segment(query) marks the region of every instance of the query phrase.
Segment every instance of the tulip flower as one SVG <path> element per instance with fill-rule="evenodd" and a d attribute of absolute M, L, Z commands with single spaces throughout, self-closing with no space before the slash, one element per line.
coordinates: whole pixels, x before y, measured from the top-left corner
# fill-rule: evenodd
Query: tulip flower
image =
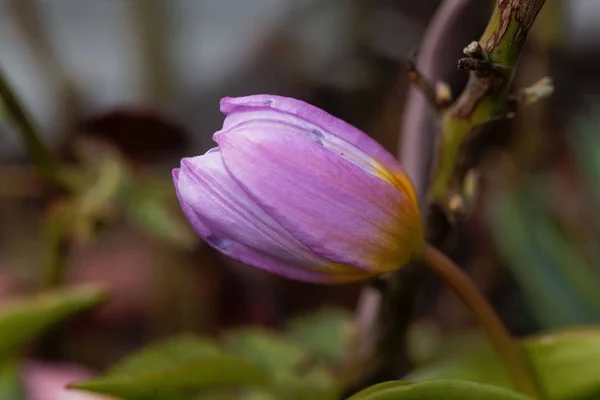
<path fill-rule="evenodd" d="M 295 99 L 269 95 L 255 95 L 246 97 L 221 99 L 221 110 L 226 116 L 223 128 L 212 137 L 219 146 L 200 156 L 182 159 L 180 168 L 173 170 L 173 178 L 182 209 L 197 233 L 208 244 L 227 256 L 242 263 L 293 279 L 321 283 L 341 283 L 355 281 L 394 271 L 408 262 L 423 246 L 422 228 L 416 196 L 411 182 L 395 158 L 376 142 L 358 129 L 315 107 Z"/>
<path fill-rule="evenodd" d="M 513 383 L 521 392 L 539 398 L 534 376 L 521 350 L 485 298 L 465 273 L 452 260 L 424 241 L 417 200 L 412 183 L 393 156 L 360 130 L 302 101 L 270 95 L 257 95 L 239 98 L 223 98 L 220 109 L 226 116 L 223 128 L 212 136 L 218 145 L 201 156 L 183 159 L 180 168 L 173 170 L 173 179 L 182 209 L 196 231 L 204 241 L 222 253 L 240 262 L 294 279 L 323 283 L 342 283 L 365 279 L 396 270 L 412 259 L 420 261 L 446 282 L 473 312 L 502 360 Z"/>

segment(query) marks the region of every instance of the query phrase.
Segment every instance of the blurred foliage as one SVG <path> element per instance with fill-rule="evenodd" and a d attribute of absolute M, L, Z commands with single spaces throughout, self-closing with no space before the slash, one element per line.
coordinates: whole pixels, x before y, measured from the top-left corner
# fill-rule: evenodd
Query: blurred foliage
<path fill-rule="evenodd" d="M 317 347 L 311 345 L 323 336 L 344 344 L 345 330 L 352 320 L 333 310 L 325 310 L 293 321 L 290 325 L 305 333 L 299 341 L 294 330 L 271 331 L 261 328 L 246 328 L 230 332 L 218 343 L 208 338 L 189 335 L 175 338 L 149 347 L 130 357 L 110 370 L 105 376 L 72 386 L 76 388 L 133 400 L 191 399 L 339 399 L 343 389 L 349 382 L 344 381 L 342 352 L 335 358 L 319 356 Z M 391 382 L 379 385 L 355 395 L 352 399 L 437 399 L 441 392 L 452 398 L 483 398 L 514 399 L 523 398 L 511 392 L 492 387 L 510 389 L 510 383 L 503 366 L 491 347 L 477 340 L 468 352 L 465 348 L 444 354 L 411 373 L 406 379 L 424 383 L 412 386 L 409 382 Z M 539 380 L 549 400 L 590 400 L 600 396 L 600 330 L 577 330 L 545 334 L 524 340 L 523 345 Z M 458 343 L 474 336 L 465 334 L 455 339 L 449 337 L 443 347 Z M 330 322 L 324 326 L 321 322 L 324 315 L 337 315 L 337 325 Z"/>
<path fill-rule="evenodd" d="M 191 249 L 197 244 L 198 240 L 191 230 L 189 225 L 178 208 L 178 203 L 173 191 L 172 183 L 170 178 L 166 179 L 149 174 L 138 179 L 126 204 L 126 209 L 130 219 L 136 224 L 151 234 L 176 248 L 185 249 Z"/>
<path fill-rule="evenodd" d="M 127 217 L 133 222 L 151 234 L 167 242 L 171 245 L 185 249 L 190 249 L 198 242 L 178 208 L 178 203 L 172 187 L 171 177 L 160 176 L 150 171 L 135 169 L 133 164 L 116 148 L 107 142 L 100 140 L 87 138 L 76 140 L 76 153 L 79 163 L 63 170 L 64 180 L 68 182 L 71 192 L 60 204 L 65 224 L 69 227 L 69 235 L 77 242 L 90 240 L 98 231 L 98 226 L 108 226 L 119 217 Z"/>
<path fill-rule="evenodd" d="M 132 400 L 161 399 L 192 399 L 203 390 L 216 388 L 227 385 L 257 387 L 266 385 L 267 376 L 258 366 L 242 358 L 223 353 L 219 348 L 201 338 L 181 337 L 145 349 L 115 366 L 103 377 L 72 385 L 71 387 Z"/>
<path fill-rule="evenodd" d="M 501 253 L 524 293 L 528 303 L 542 327 L 547 328 L 596 323 L 600 322 L 600 246 L 600 193 L 598 186 L 600 175 L 600 136 L 598 132 L 598 113 L 585 113 L 569 137 L 573 158 L 577 163 L 573 174 L 555 169 L 526 176 L 518 186 L 506 188 L 493 199 L 489 211 L 492 233 Z M 588 205 L 577 198 L 588 191 L 594 195 L 593 202 Z"/>
<path fill-rule="evenodd" d="M 13 356 L 20 351 L 45 330 L 71 315 L 99 304 L 106 299 L 106 291 L 98 286 L 79 286 L 75 288 L 45 293 L 26 299 L 5 304 L 0 312 L 0 359 Z"/>
<path fill-rule="evenodd" d="M 590 108 L 586 110 L 575 118 L 572 135 L 570 137 L 572 147 L 575 153 L 574 157 L 576 161 L 583 179 L 582 180 L 593 197 L 594 204 L 597 206 L 594 210 L 594 223 L 596 226 L 595 230 L 600 232 L 600 185 L 598 185 L 600 179 L 600 102 L 596 101 Z M 600 261 L 596 266 L 596 270 L 600 275 Z"/>
<path fill-rule="evenodd" d="M 600 329 L 590 329 L 559 332 L 539 335 L 523 340 L 523 348 L 527 355 L 542 387 L 550 400 L 588 400 L 597 399 L 600 394 Z M 414 371 L 406 378 L 415 381 L 425 381 L 437 379 L 457 379 L 510 388 L 510 382 L 502 364 L 488 344 L 464 353 L 444 358 Z"/>
<path fill-rule="evenodd" d="M 76 288 L 43 293 L 33 297 L 5 304 L 0 311 L 0 398 L 8 400 L 18 400 L 22 398 L 21 390 L 23 386 L 20 375 L 20 357 L 25 349 L 46 330 L 72 315 L 97 305 L 106 299 L 106 291 L 98 286 L 81 286 Z"/>
<path fill-rule="evenodd" d="M 160 164 L 188 152 L 192 136 L 179 124 L 153 109 L 136 106 L 119 107 L 82 119 L 87 107 L 99 99 L 85 92 L 85 81 L 72 85 L 72 101 L 63 117 L 77 129 L 64 133 L 64 148 L 57 155 L 60 183 L 44 185 L 33 182 L 35 207 L 43 206 L 45 251 L 40 276 L 42 289 L 66 285 L 69 251 L 94 242 L 102 232 L 123 222 L 134 225 L 165 249 L 166 266 L 157 280 L 174 283 L 176 294 L 161 306 L 141 301 L 112 320 L 104 314 L 96 319 L 105 325 L 86 342 L 88 352 L 99 342 L 99 353 L 113 350 L 97 337 L 116 335 L 115 347 L 131 342 L 141 349 L 97 377 L 71 385 L 72 390 L 94 392 L 132 400 L 337 400 L 356 382 L 349 382 L 347 359 L 355 328 L 352 313 L 331 307 L 287 321 L 280 330 L 248 326 L 225 333 L 218 339 L 196 333 L 180 335 L 143 347 L 151 335 L 139 332 L 154 324 L 168 333 L 169 315 L 147 322 L 149 311 L 162 306 L 168 315 L 180 313 L 186 304 L 189 319 L 201 319 L 196 304 L 206 312 L 221 290 L 235 304 L 238 293 L 207 273 L 200 279 L 172 268 L 184 257 L 195 258 L 198 240 L 181 213 L 169 174 Z M 570 329 L 524 339 L 523 346 L 550 400 L 592 400 L 600 397 L 600 332 L 595 328 L 575 330 L 571 326 L 600 323 L 600 157 L 599 108 L 581 115 L 568 140 L 572 165 L 524 174 L 495 196 L 489 210 L 494 239 L 541 327 Z M 305 98 L 360 126 L 382 124 L 371 120 L 386 96 L 391 98 L 380 118 L 387 129 L 373 135 L 390 149 L 396 146 L 401 100 L 396 94 L 398 62 L 409 45 L 396 30 L 394 18 L 419 26 L 425 25 L 425 10 L 433 11 L 438 2 L 334 2 L 323 7 L 320 1 L 297 6 L 302 15 L 291 13 L 254 46 L 256 61 L 240 50 L 244 58 L 226 63 L 237 68 L 242 87 L 212 84 L 216 77 L 205 69 L 194 73 L 211 84 L 189 108 L 200 123 L 195 127 L 206 140 L 220 116 L 203 115 L 203 106 L 216 104 L 213 93 L 244 91 L 259 87 Z M 438 324 L 415 324 L 406 337 L 407 357 L 418 368 L 406 377 L 418 383 L 396 381 L 377 384 L 350 397 L 354 400 L 381 399 L 466 399 L 517 400 L 525 398 L 505 389 L 510 387 L 504 368 L 479 334 L 451 335 Z M 30 298 L 4 304 L 0 310 L 0 399 L 24 400 L 23 388 L 28 384 L 22 368 L 23 354 L 43 333 L 74 314 L 102 303 L 107 293 L 95 285 L 40 293 Z M 164 32 L 151 22 L 160 22 L 165 1 L 139 1 L 141 25 L 147 31 L 141 39 L 151 62 L 142 59 L 140 76 L 167 66 L 165 49 L 155 44 Z M 258 292 L 276 285 L 247 271 L 232 278 L 234 289 L 251 293 L 246 298 L 262 297 L 264 303 L 280 300 Z M 561 13 L 555 1 L 552 17 L 539 34 L 550 34 L 557 43 Z M 339 30 L 338 16 L 330 23 L 328 14 L 346 15 L 341 34 L 317 28 L 319 24 Z M 43 27 L 25 23 L 24 33 L 46 38 Z M 475 193 L 476 176 L 466 175 L 464 194 Z M 134 272 L 135 284 L 154 271 L 146 265 Z M 575 168 L 574 182 L 565 183 L 562 169 Z M 391 60 L 379 48 L 389 41 L 395 55 Z M 214 42 L 218 54 L 226 41 L 244 46 L 244 42 L 227 39 Z M 313 36 L 318 47 L 299 39 L 301 31 Z M 10 116 L 10 110 L 0 102 L 0 120 Z M 195 262 L 203 266 L 214 261 L 206 254 Z M 163 76 L 146 84 L 164 83 L 175 77 Z M 591 204 L 571 203 L 590 194 Z M 36 2 L 17 0 L 13 4 L 27 4 L 35 11 Z M 22 240 L 29 251 L 31 237 Z M 464 199 L 475 205 L 475 195 Z M 54 103 L 63 96 L 48 96 Z M 410 37 L 413 28 L 401 30 Z M 264 307 L 253 303 L 248 310 Z M 130 35 L 139 35 L 134 25 Z M 81 334 L 76 330 L 68 339 Z"/>
<path fill-rule="evenodd" d="M 18 363 L 12 358 L 7 358 L 0 361 L 0 398 L 3 399 L 18 400 L 22 398 L 22 384 L 19 376 Z"/>
<path fill-rule="evenodd" d="M 349 341 L 353 331 L 353 326 L 351 317 L 347 311 L 331 308 L 324 308 L 314 313 L 293 319 L 289 322 L 286 330 L 288 335 L 292 338 L 303 344 L 324 362 L 328 362 L 335 365 L 341 362 L 345 356 L 346 345 Z"/>
<path fill-rule="evenodd" d="M 73 385 L 73 388 L 117 396 L 124 399 L 141 400 L 184 399 L 297 399 L 334 400 L 339 398 L 343 383 L 335 376 L 341 365 L 341 353 L 322 352 L 323 346 L 330 348 L 328 341 L 336 342 L 333 348 L 344 346 L 344 334 L 350 322 L 350 315 L 336 310 L 329 309 L 310 316 L 299 318 L 291 322 L 289 330 L 271 331 L 261 328 L 247 328 L 230 332 L 218 343 L 208 338 L 190 335 L 177 337 L 148 347 L 135 354 L 113 367 L 105 376 Z M 332 316 L 325 326 L 322 322 L 324 316 Z"/>
<path fill-rule="evenodd" d="M 474 400 L 478 399 L 495 400 L 526 400 L 530 398 L 508 390 L 486 385 L 474 383 L 448 380 L 435 381 L 419 383 L 399 382 L 387 382 L 375 385 L 353 396 L 349 400 L 436 400 L 440 399 L 449 400 Z"/>

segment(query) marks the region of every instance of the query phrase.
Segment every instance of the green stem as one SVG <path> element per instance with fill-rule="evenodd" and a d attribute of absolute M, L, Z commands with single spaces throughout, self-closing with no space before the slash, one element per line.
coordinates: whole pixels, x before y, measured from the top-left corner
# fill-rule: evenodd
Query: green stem
<path fill-rule="evenodd" d="M 46 290 L 61 286 L 65 279 L 68 251 L 68 240 L 66 228 L 65 213 L 63 206 L 59 204 L 48 210 L 45 219 L 45 251 L 43 263 L 43 267 L 40 278 L 40 290 Z"/>
<path fill-rule="evenodd" d="M 443 204 L 448 201 L 448 196 L 454 192 L 459 193 L 462 185 L 461 157 L 466 143 L 477 132 L 476 128 L 505 113 L 510 86 L 520 53 L 530 28 L 546 0 L 497 0 L 490 20 L 479 42 L 491 62 L 502 66 L 506 72 L 502 74 L 483 74 L 472 72 L 464 90 L 444 115 L 441 131 L 438 135 L 440 142 L 428 194 L 428 202 Z"/>
<path fill-rule="evenodd" d="M 510 378 L 515 388 L 524 394 L 536 399 L 542 399 L 541 391 L 536 381 L 535 376 L 524 353 L 519 345 L 512 337 L 496 313 L 468 276 L 451 260 L 441 252 L 430 245 L 426 245 L 422 255 L 422 260 L 431 270 L 448 284 L 470 310 L 478 321 L 500 358 L 504 363 Z"/>
<path fill-rule="evenodd" d="M 41 174 L 47 180 L 54 183 L 59 182 L 57 170 L 57 162 L 51 153 L 41 139 L 30 117 L 22 104 L 13 91 L 8 83 L 2 70 L 0 68 L 0 97 L 2 100 L 2 105 L 7 115 L 17 127 L 27 151 Z"/>

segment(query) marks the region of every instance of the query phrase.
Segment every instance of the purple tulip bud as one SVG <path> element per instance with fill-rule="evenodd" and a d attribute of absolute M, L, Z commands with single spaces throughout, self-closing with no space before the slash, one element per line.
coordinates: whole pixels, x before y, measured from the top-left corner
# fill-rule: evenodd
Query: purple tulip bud
<path fill-rule="evenodd" d="M 419 210 L 412 183 L 393 156 L 360 130 L 302 101 L 270 95 L 256 95 L 240 98 L 223 98 L 220 109 L 226 116 L 222 130 L 212 136 L 219 146 L 200 156 L 182 159 L 180 168 L 173 171 L 174 182 L 183 211 L 201 238 L 220 252 L 240 262 L 294 279 L 324 283 L 343 283 L 367 278 L 395 270 L 404 265 L 421 248 L 423 241 Z"/>

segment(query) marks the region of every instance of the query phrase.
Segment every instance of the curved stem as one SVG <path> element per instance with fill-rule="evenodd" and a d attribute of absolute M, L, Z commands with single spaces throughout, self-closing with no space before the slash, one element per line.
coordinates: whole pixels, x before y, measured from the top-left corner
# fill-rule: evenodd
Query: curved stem
<path fill-rule="evenodd" d="M 440 251 L 430 245 L 426 245 L 421 257 L 422 261 L 438 276 L 446 282 L 461 299 L 474 315 L 500 358 L 504 363 L 509 376 L 517 390 L 536 399 L 542 399 L 541 393 L 533 372 L 521 348 L 512 337 L 494 310 L 471 280 L 456 264 Z"/>

